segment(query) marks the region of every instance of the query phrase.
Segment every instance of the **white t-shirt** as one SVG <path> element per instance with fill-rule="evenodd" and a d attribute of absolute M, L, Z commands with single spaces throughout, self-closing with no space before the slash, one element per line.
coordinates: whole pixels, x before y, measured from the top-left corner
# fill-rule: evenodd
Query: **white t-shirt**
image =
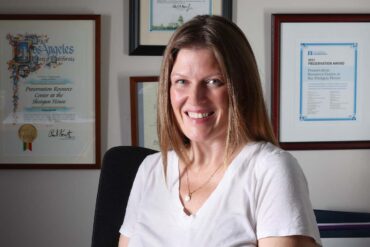
<path fill-rule="evenodd" d="M 310 200 L 306 181 L 303 173 L 295 158 L 288 153 L 268 143 L 259 142 L 246 145 L 230 164 L 219 184 L 199 210 L 191 216 L 185 214 L 179 196 L 179 158 L 172 150 L 168 154 L 167 184 L 164 175 L 164 171 L 160 153 L 148 156 L 141 165 L 135 179 L 129 200 L 124 221 L 119 233 L 129 237 L 130 247 L 234 247 L 251 247 L 257 246 L 257 240 L 264 237 L 275 236 L 306 235 L 313 238 L 321 245 L 318 229 Z"/>

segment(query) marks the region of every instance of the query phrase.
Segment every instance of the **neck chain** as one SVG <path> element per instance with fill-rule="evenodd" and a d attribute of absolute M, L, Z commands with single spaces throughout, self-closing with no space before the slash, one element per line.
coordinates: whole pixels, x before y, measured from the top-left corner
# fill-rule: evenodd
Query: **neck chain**
<path fill-rule="evenodd" d="M 191 199 L 193 194 L 198 191 L 202 189 L 204 187 L 209 183 L 216 173 L 223 165 L 219 165 L 221 166 L 218 166 L 208 179 L 202 184 L 198 187 L 192 191 L 190 191 L 189 178 L 188 171 L 188 167 L 184 168 L 187 170 L 185 171 L 186 173 L 187 187 L 188 193 L 184 198 L 185 203 L 186 202 L 189 202 Z"/>

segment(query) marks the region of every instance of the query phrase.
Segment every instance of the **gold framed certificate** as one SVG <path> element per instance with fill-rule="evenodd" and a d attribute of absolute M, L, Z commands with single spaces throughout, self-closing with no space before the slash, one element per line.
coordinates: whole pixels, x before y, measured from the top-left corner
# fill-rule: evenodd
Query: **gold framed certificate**
<path fill-rule="evenodd" d="M 51 168 L 100 168 L 100 163 L 100 54 L 100 15 L 0 15 L 0 168 Z"/>

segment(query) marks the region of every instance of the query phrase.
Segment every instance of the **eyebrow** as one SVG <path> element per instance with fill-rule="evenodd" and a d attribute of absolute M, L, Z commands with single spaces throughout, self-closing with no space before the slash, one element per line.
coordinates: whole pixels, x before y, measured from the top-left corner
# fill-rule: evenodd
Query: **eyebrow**
<path fill-rule="evenodd" d="M 173 76 L 186 76 L 181 74 L 182 73 L 175 73 L 171 72 L 170 76 L 172 77 Z"/>
<path fill-rule="evenodd" d="M 218 77 L 222 77 L 224 76 L 220 73 L 211 74 L 213 73 L 209 74 L 211 75 L 207 75 L 203 78 L 208 78 L 218 76 Z M 171 72 L 170 77 L 174 76 L 183 77 L 187 77 L 187 76 L 180 73 L 172 73 Z"/>

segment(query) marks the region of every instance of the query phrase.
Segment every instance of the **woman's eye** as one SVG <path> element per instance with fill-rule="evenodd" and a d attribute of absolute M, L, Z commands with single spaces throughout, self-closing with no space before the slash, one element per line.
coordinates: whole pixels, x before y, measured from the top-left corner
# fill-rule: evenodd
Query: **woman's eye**
<path fill-rule="evenodd" d="M 179 79 L 177 80 L 175 80 L 175 84 L 179 85 L 183 85 L 187 82 L 185 80 Z"/>
<path fill-rule="evenodd" d="M 219 86 L 223 84 L 223 82 L 221 80 L 217 79 L 209 79 L 208 81 L 207 79 L 207 84 L 211 85 L 212 86 Z"/>

